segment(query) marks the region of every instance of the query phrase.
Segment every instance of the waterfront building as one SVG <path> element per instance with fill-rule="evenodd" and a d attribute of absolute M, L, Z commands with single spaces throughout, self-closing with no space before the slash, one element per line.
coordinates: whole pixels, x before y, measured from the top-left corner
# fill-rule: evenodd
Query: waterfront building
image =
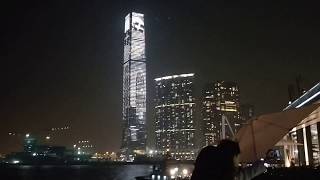
<path fill-rule="evenodd" d="M 239 88 L 237 84 L 233 82 L 217 81 L 218 82 L 210 83 L 206 84 L 203 90 L 202 97 L 201 115 L 202 117 L 202 132 L 204 136 L 204 145 L 217 145 L 220 139 L 224 137 L 227 138 L 232 138 L 234 133 L 238 131 L 242 124 L 240 116 Z M 222 127 L 222 122 L 224 124 Z"/>
<path fill-rule="evenodd" d="M 45 136 L 44 138 L 40 138 L 39 140 L 46 140 L 42 143 L 48 144 L 46 145 L 56 146 L 65 145 L 63 146 L 70 147 L 74 142 L 74 138 L 73 129 L 71 129 L 71 126 L 67 125 L 63 125 L 65 126 L 58 126 L 49 128 L 51 129 L 46 129 L 43 131 Z"/>
<path fill-rule="evenodd" d="M 290 166 L 290 164 L 300 165 L 302 166 L 304 165 L 319 166 L 320 164 L 320 109 L 320 108 L 311 113 L 308 117 L 304 119 L 284 137 L 282 141 L 289 142 L 294 142 L 292 143 L 288 143 L 281 148 L 286 166 Z M 320 103 L 320 82 L 314 86 L 287 106 L 284 110 L 289 110 L 291 109 L 303 107 L 308 105 Z"/>
<path fill-rule="evenodd" d="M 146 67 L 145 44 L 145 37 L 144 14 L 132 12 L 125 17 L 124 42 L 123 72 L 123 108 L 122 112 L 123 116 L 122 125 L 122 144 L 121 149 L 123 154 L 131 160 L 133 160 L 135 154 L 144 154 L 146 149 L 146 85 Z"/>
<path fill-rule="evenodd" d="M 168 155 L 176 159 L 194 159 L 196 146 L 195 145 L 195 109 L 194 86 L 194 73 L 184 74 L 161 77 L 155 79 L 155 89 L 156 93 L 155 102 L 155 118 L 156 150 L 161 153 Z"/>
<path fill-rule="evenodd" d="M 28 132 L 25 136 L 24 141 L 24 152 L 27 153 L 33 153 L 35 151 L 38 144 L 37 139 L 33 136 L 31 136 Z"/>
<path fill-rule="evenodd" d="M 88 140 L 80 140 L 76 143 L 78 144 L 74 144 L 74 148 L 78 148 L 77 149 L 78 152 L 79 150 L 80 154 L 93 154 L 95 146 L 94 148 L 94 145 Z"/>
<path fill-rule="evenodd" d="M 206 84 L 203 90 L 202 95 L 201 113 L 202 121 L 202 132 L 204 136 L 204 142 L 202 142 L 205 146 L 212 145 L 217 145 L 217 143 L 220 137 L 219 132 L 220 134 L 220 125 L 221 121 L 215 120 L 214 111 L 215 113 L 215 101 L 214 96 L 215 94 L 214 85 L 215 84 L 211 83 L 210 84 Z"/>

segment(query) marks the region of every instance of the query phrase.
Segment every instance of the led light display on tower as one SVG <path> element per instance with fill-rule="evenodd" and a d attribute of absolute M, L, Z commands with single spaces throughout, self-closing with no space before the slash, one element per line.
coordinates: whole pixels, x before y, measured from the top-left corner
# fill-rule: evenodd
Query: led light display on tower
<path fill-rule="evenodd" d="M 123 72 L 123 123 L 122 150 L 129 155 L 136 153 L 144 153 L 146 146 L 146 129 L 145 125 L 146 121 L 146 67 L 145 44 L 145 39 L 144 16 L 143 14 L 132 12 L 125 17 L 125 28 L 124 49 Z"/>

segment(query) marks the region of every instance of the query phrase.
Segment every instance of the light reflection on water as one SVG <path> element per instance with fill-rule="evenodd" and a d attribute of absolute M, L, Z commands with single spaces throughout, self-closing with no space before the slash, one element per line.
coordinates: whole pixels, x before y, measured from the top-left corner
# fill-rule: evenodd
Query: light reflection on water
<path fill-rule="evenodd" d="M 9 179 L 22 180 L 32 180 L 36 179 L 47 180 L 135 180 L 135 177 L 140 176 L 144 176 L 152 174 L 152 165 L 103 165 L 99 166 L 83 165 L 60 166 L 48 165 L 39 166 L 23 165 L 19 166 L 0 166 L 0 179 L 3 180 Z"/>
<path fill-rule="evenodd" d="M 34 167 L 35 166 L 29 165 L 21 165 L 20 168 L 23 169 L 30 169 Z"/>

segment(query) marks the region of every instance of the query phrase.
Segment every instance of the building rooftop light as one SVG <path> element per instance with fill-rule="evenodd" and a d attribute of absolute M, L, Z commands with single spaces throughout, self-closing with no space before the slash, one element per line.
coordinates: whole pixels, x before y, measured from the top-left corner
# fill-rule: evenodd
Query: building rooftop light
<path fill-rule="evenodd" d="M 182 74 L 178 75 L 166 76 L 158 78 L 155 78 L 155 81 L 158 81 L 171 79 L 183 77 L 190 77 L 194 76 L 194 73 L 190 73 L 188 74 Z"/>

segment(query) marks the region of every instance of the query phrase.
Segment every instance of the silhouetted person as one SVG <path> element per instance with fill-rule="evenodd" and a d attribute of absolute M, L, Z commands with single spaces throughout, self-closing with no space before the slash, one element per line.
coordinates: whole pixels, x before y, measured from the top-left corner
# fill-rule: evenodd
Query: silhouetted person
<path fill-rule="evenodd" d="M 295 163 L 294 158 L 291 158 L 290 165 L 290 167 L 295 167 Z"/>
<path fill-rule="evenodd" d="M 220 157 L 220 153 L 217 147 L 211 146 L 207 146 L 201 150 L 197 157 L 194 170 L 192 174 L 191 180 L 208 180 L 217 179 L 222 176 L 221 175 L 221 170 L 219 167 Z"/>
<path fill-rule="evenodd" d="M 219 143 L 218 147 L 220 154 L 221 159 L 222 159 L 220 163 L 221 163 L 221 172 L 224 179 L 225 180 L 234 180 L 237 175 L 238 171 L 238 166 L 239 162 L 238 158 L 240 153 L 240 148 L 238 143 L 234 141 L 228 140 L 223 140 Z"/>
<path fill-rule="evenodd" d="M 238 159 L 240 152 L 240 148 L 238 143 L 234 141 L 228 140 L 223 140 L 219 143 L 218 147 L 208 146 L 202 149 L 198 156 L 196 160 L 195 167 L 191 180 L 215 180 L 213 179 L 222 180 L 249 180 L 262 173 L 267 169 L 264 166 L 262 161 L 257 161 L 250 167 L 243 168 L 239 168 L 239 163 Z"/>
<path fill-rule="evenodd" d="M 249 180 L 257 176 L 266 171 L 266 168 L 263 161 L 259 161 L 253 162 L 252 166 L 247 167 L 243 168 L 239 167 L 239 162 L 240 148 L 238 142 L 237 142 L 230 140 L 223 140 L 219 143 L 218 147 L 222 154 L 221 156 L 226 160 L 226 162 L 222 164 L 225 166 L 226 171 L 223 172 L 226 173 L 231 173 L 234 175 L 234 179 L 239 180 Z"/>

